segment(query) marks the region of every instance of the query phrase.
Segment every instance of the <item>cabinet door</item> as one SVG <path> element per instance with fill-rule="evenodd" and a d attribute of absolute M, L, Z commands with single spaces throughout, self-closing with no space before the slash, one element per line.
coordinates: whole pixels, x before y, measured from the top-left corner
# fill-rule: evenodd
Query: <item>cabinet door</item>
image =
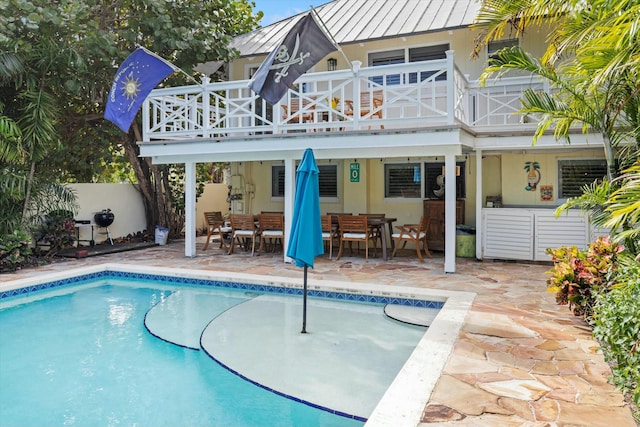
<path fill-rule="evenodd" d="M 444 202 L 437 200 L 424 200 L 424 215 L 431 219 L 430 225 L 427 234 L 427 242 L 430 250 L 434 250 L 443 251 L 444 249 L 445 214 L 444 209 Z"/>
<path fill-rule="evenodd" d="M 427 234 L 427 241 L 430 250 L 444 251 L 445 241 L 445 202 L 441 200 L 424 200 L 424 208 L 423 213 L 431 219 L 430 225 Z M 464 201 L 459 199 L 456 203 L 456 224 L 464 224 Z"/>

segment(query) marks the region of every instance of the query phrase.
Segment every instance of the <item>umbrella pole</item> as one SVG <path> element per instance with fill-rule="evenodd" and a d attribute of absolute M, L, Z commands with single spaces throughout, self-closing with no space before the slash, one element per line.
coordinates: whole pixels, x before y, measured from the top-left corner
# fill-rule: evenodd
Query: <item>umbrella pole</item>
<path fill-rule="evenodd" d="M 307 298 L 307 265 L 304 266 L 303 285 L 303 318 L 302 329 L 301 333 L 306 333 L 306 320 Z"/>

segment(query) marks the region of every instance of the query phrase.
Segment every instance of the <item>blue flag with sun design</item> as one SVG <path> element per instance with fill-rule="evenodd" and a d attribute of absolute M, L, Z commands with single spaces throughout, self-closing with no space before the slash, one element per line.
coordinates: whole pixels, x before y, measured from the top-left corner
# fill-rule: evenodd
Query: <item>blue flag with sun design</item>
<path fill-rule="evenodd" d="M 118 126 L 122 131 L 127 132 L 141 105 L 155 86 L 167 76 L 174 72 L 175 68 L 167 62 L 142 48 L 137 48 L 122 64 L 116 74 L 110 90 L 104 117 Z"/>

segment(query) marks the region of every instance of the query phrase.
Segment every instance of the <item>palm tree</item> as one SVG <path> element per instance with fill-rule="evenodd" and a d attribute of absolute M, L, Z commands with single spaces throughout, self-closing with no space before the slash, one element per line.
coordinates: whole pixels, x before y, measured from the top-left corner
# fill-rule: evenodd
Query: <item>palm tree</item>
<path fill-rule="evenodd" d="M 53 97 L 47 90 L 47 84 L 36 77 L 42 70 L 34 72 L 32 67 L 47 66 L 56 60 L 48 55 L 55 55 L 58 51 L 49 43 L 25 54 L 10 49 L 11 43 L 0 52 L 0 161 L 3 165 L 0 177 L 0 187 L 3 191 L 0 197 L 0 206 L 2 210 L 0 217 L 0 235 L 8 233 L 18 228 L 25 228 L 34 222 L 43 213 L 61 208 L 71 210 L 75 209 L 75 197 L 71 191 L 58 184 L 40 180 L 36 173 L 36 167 L 59 143 L 58 133 L 55 128 L 57 121 L 57 108 Z M 6 102 L 12 103 L 11 116 L 3 114 Z"/>
<path fill-rule="evenodd" d="M 615 158 L 616 148 L 622 164 L 630 165 L 638 157 L 640 140 L 640 120 L 638 109 L 640 102 L 640 44 L 638 40 L 638 21 L 640 6 L 636 0 L 623 0 L 619 2 L 601 2 L 570 0 L 526 0 L 515 2 L 508 0 L 484 1 L 477 20 L 481 33 L 476 42 L 475 54 L 489 41 L 501 38 L 506 32 L 518 36 L 527 31 L 530 26 L 539 25 L 549 19 L 558 27 L 550 36 L 546 51 L 541 58 L 537 58 L 518 47 L 506 48 L 494 54 L 480 79 L 484 81 L 494 75 L 500 76 L 512 70 L 524 71 L 550 82 L 553 94 L 530 90 L 525 93 L 521 113 L 533 114 L 540 118 L 533 143 L 552 126 L 556 138 L 570 139 L 570 132 L 575 124 L 580 124 L 583 132 L 596 131 L 603 136 L 609 181 L 616 176 Z"/>
<path fill-rule="evenodd" d="M 623 175 L 615 179 L 620 182 L 620 187 L 611 194 L 606 203 L 606 208 L 610 215 L 609 219 L 603 224 L 613 230 L 622 230 L 615 236 L 617 241 L 624 241 L 626 247 L 633 253 L 640 255 L 640 160 L 638 160 L 635 165 L 623 171 Z"/>

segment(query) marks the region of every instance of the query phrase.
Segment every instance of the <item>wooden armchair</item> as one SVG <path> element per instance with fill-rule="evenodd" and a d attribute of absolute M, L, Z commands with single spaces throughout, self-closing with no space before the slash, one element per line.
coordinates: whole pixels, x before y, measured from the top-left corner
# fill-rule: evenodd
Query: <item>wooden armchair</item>
<path fill-rule="evenodd" d="M 427 231 L 430 225 L 430 217 L 422 216 L 418 225 L 407 224 L 395 227 L 399 231 L 392 234 L 392 238 L 395 242 L 395 246 L 391 258 L 394 257 L 401 243 L 403 248 L 405 247 L 407 242 L 412 242 L 415 244 L 417 256 L 422 263 L 424 260 L 420 248 L 420 242 L 422 242 L 424 252 L 427 257 L 432 258 L 428 248 L 427 239 Z"/>
<path fill-rule="evenodd" d="M 332 221 L 332 215 L 321 215 L 322 233 L 322 237 L 323 241 L 328 241 L 329 249 L 329 253 L 330 261 L 332 258 L 332 252 L 333 242 L 337 237 L 337 233 Z"/>
<path fill-rule="evenodd" d="M 382 91 L 376 91 L 372 92 L 360 92 L 360 116 L 363 117 L 373 118 L 374 116 L 380 119 L 383 119 L 382 108 L 384 101 Z M 344 100 L 345 105 L 344 114 L 353 117 L 354 113 L 354 106 L 352 100 Z M 380 125 L 381 129 L 384 129 L 384 125 Z"/>
<path fill-rule="evenodd" d="M 373 224 L 371 222 L 372 219 L 378 220 L 382 220 L 386 217 L 384 213 L 378 214 L 364 213 L 360 213 L 360 215 L 366 215 L 368 219 L 369 225 L 370 230 L 373 236 L 374 248 L 377 248 L 377 242 L 379 241 L 382 248 L 382 227 L 386 226 L 386 222 L 381 222 Z"/>
<path fill-rule="evenodd" d="M 226 248 L 225 236 L 232 231 L 231 227 L 226 227 L 224 219 L 221 211 L 214 211 L 212 212 L 204 212 L 205 220 L 207 227 L 207 238 L 203 250 L 207 250 L 210 240 L 211 236 L 217 234 L 220 240 L 220 248 Z"/>
<path fill-rule="evenodd" d="M 282 118 L 285 123 L 301 123 L 314 122 L 315 120 L 314 113 L 314 107 L 309 100 L 302 100 L 302 110 L 301 107 L 300 98 L 291 98 L 288 104 L 282 104 L 281 106 L 284 112 Z"/>
<path fill-rule="evenodd" d="M 266 241 L 268 238 L 273 247 L 271 251 L 275 251 L 275 246 L 277 241 L 280 241 L 281 248 L 283 247 L 284 231 L 284 215 L 279 213 L 262 213 L 258 215 L 258 225 L 260 232 L 260 245 L 258 251 L 259 255 L 265 247 Z"/>
<path fill-rule="evenodd" d="M 233 253 L 236 242 L 242 246 L 250 239 L 252 247 L 251 254 L 253 257 L 255 250 L 255 245 L 256 239 L 259 235 L 259 230 L 255 224 L 254 215 L 250 214 L 230 214 L 231 230 L 231 243 L 228 255 Z"/>
<path fill-rule="evenodd" d="M 339 225 L 340 247 L 336 260 L 339 260 L 343 252 L 345 242 L 365 242 L 365 259 L 368 259 L 369 241 L 375 239 L 368 225 L 367 216 L 363 215 L 340 215 L 338 218 Z M 374 248 L 374 256 L 375 254 L 375 246 Z"/>

